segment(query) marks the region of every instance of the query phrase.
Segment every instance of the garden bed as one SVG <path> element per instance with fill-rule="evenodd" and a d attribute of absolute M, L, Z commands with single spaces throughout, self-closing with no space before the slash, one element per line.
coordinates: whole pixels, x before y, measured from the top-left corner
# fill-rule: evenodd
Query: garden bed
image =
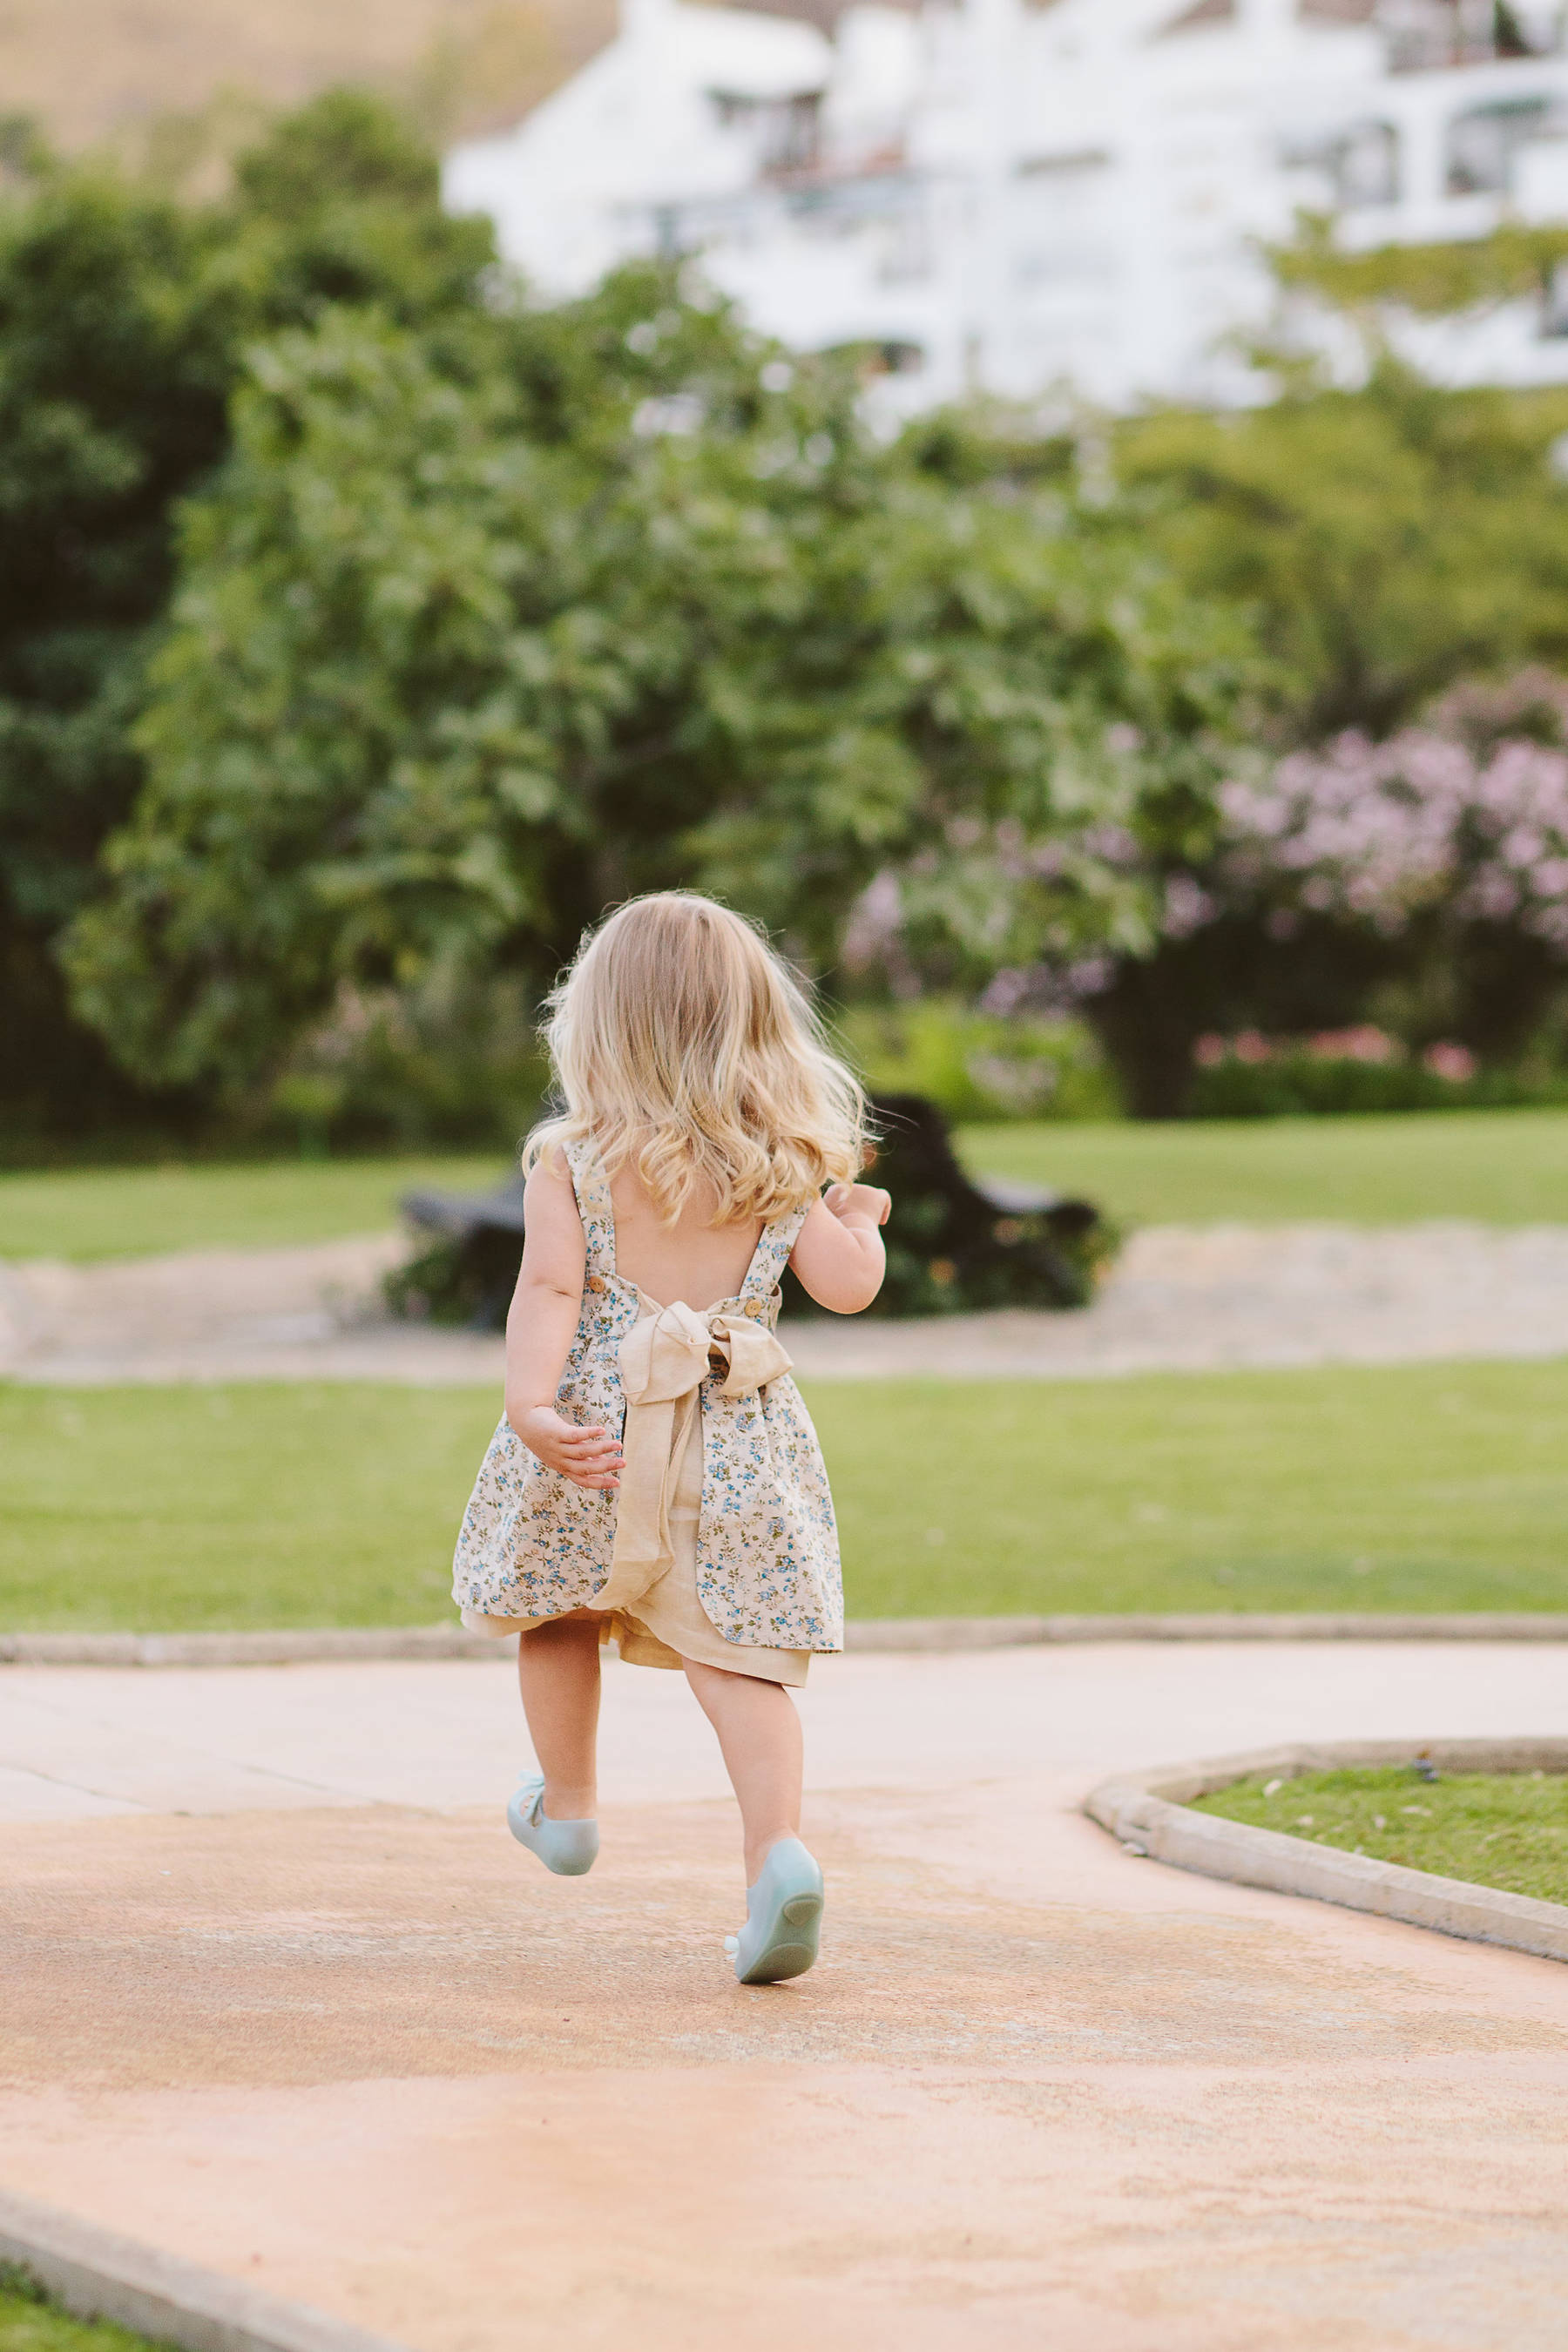
<path fill-rule="evenodd" d="M 1496 1881 L 1500 1868 L 1537 1885 L 1562 1889 L 1568 1841 L 1568 1739 L 1518 1738 L 1401 1742 L 1333 1742 L 1187 1763 L 1114 1777 L 1091 1791 L 1084 1809 L 1133 1853 L 1222 1880 L 1338 1905 L 1472 1940 L 1568 1961 L 1568 1903 Z M 1426 1867 L 1371 1852 L 1368 1837 L 1423 1853 Z M 1512 1830 L 1515 1852 L 1498 1855 L 1481 1841 L 1499 1845 Z M 1256 1818 L 1259 1808 L 1278 1807 L 1278 1822 Z M 1489 1870 L 1489 1880 L 1461 1874 Z"/>
<path fill-rule="evenodd" d="M 1194 1810 L 1427 1873 L 1460 1879 L 1568 1906 L 1568 1773 L 1441 1772 L 1427 1761 L 1405 1764 L 1284 1776 L 1258 1774 L 1194 1801 Z"/>

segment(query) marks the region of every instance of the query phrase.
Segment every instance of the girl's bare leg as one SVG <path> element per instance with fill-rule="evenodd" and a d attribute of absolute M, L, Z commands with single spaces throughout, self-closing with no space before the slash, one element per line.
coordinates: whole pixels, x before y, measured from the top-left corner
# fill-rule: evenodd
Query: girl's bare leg
<path fill-rule="evenodd" d="M 780 1838 L 799 1836 L 803 1779 L 803 1742 L 799 1718 L 787 1691 L 780 1685 L 688 1660 L 683 1662 L 689 1685 L 715 1730 L 742 1812 L 747 1885 L 754 1883 L 769 1850 Z"/>
<path fill-rule="evenodd" d="M 596 1814 L 596 1739 L 600 1697 L 599 1619 L 593 1612 L 574 1612 L 520 1635 L 518 1680 L 530 1734 L 544 1780 L 543 1813 L 553 1821 L 587 1821 Z"/>

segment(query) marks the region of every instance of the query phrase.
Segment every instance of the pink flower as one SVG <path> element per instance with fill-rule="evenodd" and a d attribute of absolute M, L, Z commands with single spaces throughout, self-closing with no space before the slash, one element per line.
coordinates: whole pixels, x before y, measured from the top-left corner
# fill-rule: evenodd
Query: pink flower
<path fill-rule="evenodd" d="M 1427 724 L 1405 729 L 1380 744 L 1352 730 L 1317 751 L 1290 754 L 1260 784 L 1232 780 L 1219 795 L 1226 835 L 1221 870 L 1233 889 L 1272 896 L 1286 908 L 1361 920 L 1393 937 L 1426 908 L 1448 912 L 1460 920 L 1517 925 L 1562 951 L 1568 936 L 1568 682 L 1531 670 L 1506 685 L 1460 688 L 1434 709 Z M 1530 729 L 1530 737 L 1506 735 L 1509 724 Z M 1533 739 L 1542 727 L 1559 744 Z"/>
<path fill-rule="evenodd" d="M 1422 1055 L 1422 1065 L 1430 1074 L 1455 1085 L 1467 1083 L 1475 1076 L 1477 1069 L 1476 1058 L 1470 1051 L 1461 1045 L 1450 1042 L 1439 1042 L 1432 1045 Z"/>
<path fill-rule="evenodd" d="M 1351 1061 L 1382 1066 L 1399 1057 L 1400 1049 L 1395 1040 L 1372 1024 L 1363 1024 L 1341 1031 L 1321 1033 L 1307 1040 L 1307 1051 L 1316 1059 Z"/>

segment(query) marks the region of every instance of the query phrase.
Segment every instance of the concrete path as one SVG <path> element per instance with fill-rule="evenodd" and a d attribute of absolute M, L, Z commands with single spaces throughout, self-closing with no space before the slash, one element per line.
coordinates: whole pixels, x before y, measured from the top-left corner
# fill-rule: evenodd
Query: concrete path
<path fill-rule="evenodd" d="M 740 1906 L 734 1821 L 706 1731 L 678 1678 L 612 1666 L 605 1693 L 604 1857 L 587 1881 L 552 1881 L 506 1838 L 499 1807 L 523 1752 L 505 1663 L 174 1672 L 11 1669 L 0 1674 L 0 2181 L 434 2352 L 1560 2352 L 1568 2275 L 1561 2141 L 1568 2098 L 1568 1970 L 1133 1861 L 1075 1811 L 1106 1769 L 1295 1737 L 1568 1731 L 1568 1655 L 1559 1647 L 1105 1647 L 835 1661 L 806 1693 L 813 1838 L 830 1874 L 830 1928 L 821 1969 L 792 1988 L 737 1989 L 718 1948 Z"/>
<path fill-rule="evenodd" d="M 931 1371 L 957 1377 L 1108 1378 L 1139 1371 L 1568 1355 L 1568 1225 L 1503 1231 L 1454 1222 L 1373 1232 L 1331 1224 L 1152 1228 L 1134 1234 L 1091 1308 L 1074 1314 L 1009 1311 L 908 1322 L 786 1319 L 785 1339 L 803 1374 L 852 1379 Z M 502 1351 L 498 1339 L 392 1322 L 379 1308 L 379 1278 L 406 1245 L 388 1235 L 291 1250 L 204 1252 L 96 1265 L 0 1262 L 0 1375 L 55 1383 L 274 1378 L 384 1380 L 425 1385 L 500 1381 Z"/>

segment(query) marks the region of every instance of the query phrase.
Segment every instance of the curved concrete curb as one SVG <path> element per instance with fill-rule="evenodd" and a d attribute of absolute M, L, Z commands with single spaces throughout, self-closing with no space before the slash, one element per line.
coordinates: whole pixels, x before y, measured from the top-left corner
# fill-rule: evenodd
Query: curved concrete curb
<path fill-rule="evenodd" d="M 847 1625 L 846 1647 L 852 1653 L 941 1652 L 1110 1642 L 1268 1641 L 1568 1642 L 1568 1615 L 1482 1613 L 1435 1616 L 1351 1614 L 1269 1615 L 1233 1612 L 1187 1615 L 1076 1615 L 856 1621 Z M 497 1638 L 447 1623 L 432 1627 L 139 1633 L 0 1633 L 0 1664 L 169 1667 L 500 1657 L 504 1646 Z"/>
<path fill-rule="evenodd" d="M 105 2319 L 187 2352 L 405 2352 L 407 2348 L 301 2305 L 294 2305 L 55 2209 L 0 2190 L 0 2258 L 24 2270 L 72 2315 Z"/>
<path fill-rule="evenodd" d="M 1441 1770 L 1568 1773 L 1568 1738 L 1543 1738 L 1344 1742 L 1284 1747 L 1169 1767 L 1104 1781 L 1089 1795 L 1083 1809 L 1132 1852 L 1215 1878 L 1337 1904 L 1460 1937 L 1568 1961 L 1568 1906 L 1513 1895 L 1313 1843 L 1295 1836 L 1192 1811 L 1192 1801 L 1259 1773 L 1292 1778 L 1308 1772 L 1409 1762 L 1417 1753 Z"/>

